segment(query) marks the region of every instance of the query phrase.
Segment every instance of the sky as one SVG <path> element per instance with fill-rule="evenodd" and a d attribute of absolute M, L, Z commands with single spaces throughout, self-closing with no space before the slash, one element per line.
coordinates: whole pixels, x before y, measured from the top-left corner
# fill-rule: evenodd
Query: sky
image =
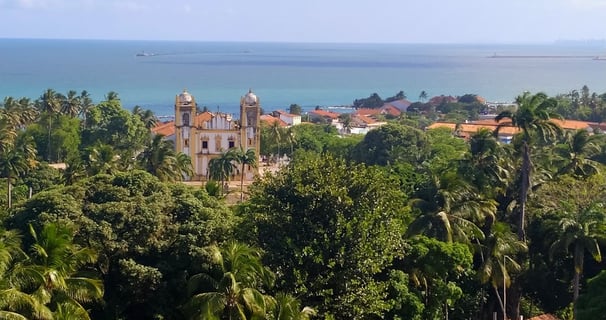
<path fill-rule="evenodd" d="M 40 38 L 150 40 L 311 42 L 380 43 L 541 43 L 562 40 L 606 40 L 606 0 L 371 0 L 256 0 L 9 0 L 0 0 L 0 38 Z"/>

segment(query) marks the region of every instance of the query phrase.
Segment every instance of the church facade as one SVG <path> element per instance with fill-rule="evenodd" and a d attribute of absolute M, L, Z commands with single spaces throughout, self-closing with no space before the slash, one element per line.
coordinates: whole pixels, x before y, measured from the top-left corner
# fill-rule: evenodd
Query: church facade
<path fill-rule="evenodd" d="M 235 120 L 231 114 L 219 112 L 214 113 L 208 112 L 198 112 L 195 97 L 185 90 L 175 98 L 175 143 L 176 151 L 185 153 L 191 158 L 194 171 L 194 176 L 187 178 L 194 181 L 203 181 L 208 179 L 209 171 L 209 162 L 214 158 L 220 157 L 222 153 L 233 148 L 241 148 L 245 151 L 253 149 L 258 158 L 260 147 L 260 107 L 259 98 L 251 91 L 240 98 L 240 118 Z M 239 180 L 240 174 L 244 174 L 244 180 L 252 180 L 258 172 L 257 168 L 247 166 L 243 173 L 237 172 L 236 174 Z"/>

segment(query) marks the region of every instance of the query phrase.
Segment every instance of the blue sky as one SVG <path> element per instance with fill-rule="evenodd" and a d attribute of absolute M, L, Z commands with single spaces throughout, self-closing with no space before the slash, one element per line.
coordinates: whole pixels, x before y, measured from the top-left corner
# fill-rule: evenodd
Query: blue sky
<path fill-rule="evenodd" d="M 438 43 L 509 43 L 550 42 L 563 39 L 606 39 L 606 0 L 372 0 L 301 0 L 297 1 L 279 0 L 92 0 L 0 0 L 0 38 L 65 38 L 88 39 L 171 40 L 222 41 L 353 42 Z"/>

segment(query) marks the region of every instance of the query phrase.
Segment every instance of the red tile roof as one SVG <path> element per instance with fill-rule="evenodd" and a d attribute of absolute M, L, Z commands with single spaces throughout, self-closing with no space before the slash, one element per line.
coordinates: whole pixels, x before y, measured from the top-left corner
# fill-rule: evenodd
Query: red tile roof
<path fill-rule="evenodd" d="M 340 115 L 340 114 L 335 112 L 329 111 L 327 111 L 319 109 L 320 110 L 314 110 L 310 112 L 312 113 L 319 116 L 326 117 L 333 119 L 337 119 Z"/>
<path fill-rule="evenodd" d="M 271 125 L 276 122 L 278 122 L 280 127 L 287 127 L 288 125 L 286 122 L 276 117 L 274 117 L 270 115 L 261 115 L 260 120 L 267 123 L 267 124 Z"/>
<path fill-rule="evenodd" d="M 165 136 L 170 136 L 174 134 L 175 132 L 175 121 L 171 121 L 169 122 L 162 123 L 151 129 L 152 133 L 157 135 L 159 134 Z"/>

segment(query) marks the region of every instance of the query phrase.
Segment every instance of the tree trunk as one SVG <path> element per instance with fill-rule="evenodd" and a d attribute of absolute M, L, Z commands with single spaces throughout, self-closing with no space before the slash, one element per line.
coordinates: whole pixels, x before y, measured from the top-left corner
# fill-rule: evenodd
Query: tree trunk
<path fill-rule="evenodd" d="M 522 148 L 522 156 L 521 185 L 519 199 L 519 206 L 520 206 L 518 219 L 517 226 L 518 227 L 517 234 L 520 241 L 526 242 L 525 225 L 526 205 L 528 194 L 530 187 L 530 179 L 531 169 L 530 152 L 529 147 L 526 141 L 525 141 Z"/>
<path fill-rule="evenodd" d="M 51 158 L 51 141 L 52 123 L 52 114 L 49 113 L 49 117 L 48 136 L 48 147 L 47 145 L 48 150 L 47 151 L 48 157 L 47 161 L 50 163 L 52 163 Z"/>
<path fill-rule="evenodd" d="M 12 189 L 11 178 L 10 173 L 7 177 L 7 192 L 8 198 L 7 200 L 8 204 L 8 208 L 11 208 L 12 206 Z"/>
<path fill-rule="evenodd" d="M 243 160 L 241 167 L 241 197 L 240 202 L 243 202 L 243 184 L 245 172 L 244 173 L 245 168 L 245 164 Z"/>
<path fill-rule="evenodd" d="M 503 319 L 507 318 L 506 317 L 506 314 L 505 307 L 503 303 L 503 301 L 499 292 L 498 288 L 493 286 L 494 290 L 498 300 L 499 305 L 501 309 L 502 314 L 504 315 Z"/>
<path fill-rule="evenodd" d="M 574 258 L 575 264 L 574 268 L 575 268 L 573 288 L 573 319 L 577 320 L 577 300 L 579 295 L 580 285 L 580 278 L 583 270 L 584 250 L 580 244 L 576 243 L 575 248 Z"/>

